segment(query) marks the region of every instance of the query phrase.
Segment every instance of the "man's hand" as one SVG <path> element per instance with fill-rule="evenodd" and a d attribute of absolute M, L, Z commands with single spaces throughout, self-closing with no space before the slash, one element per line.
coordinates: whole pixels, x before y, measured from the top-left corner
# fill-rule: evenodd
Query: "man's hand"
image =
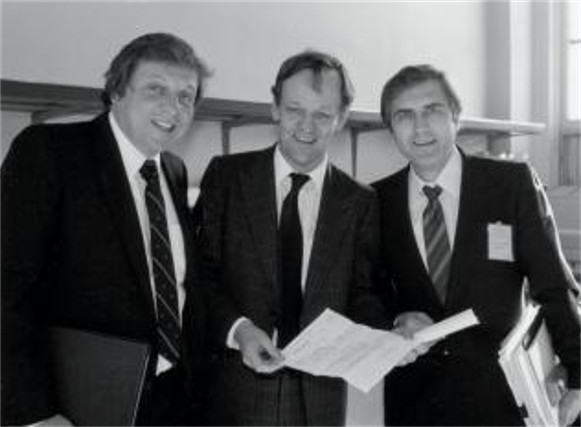
<path fill-rule="evenodd" d="M 550 402 L 553 406 L 559 403 L 559 425 L 564 426 L 571 425 L 581 413 L 581 390 L 577 389 L 566 389 L 567 373 L 564 367 L 559 364 L 550 372 L 546 379 L 546 387 Z"/>
<path fill-rule="evenodd" d="M 391 332 L 398 334 L 407 339 L 412 339 L 415 333 L 433 324 L 434 322 L 429 316 L 422 312 L 406 312 L 399 315 L 394 322 L 394 327 Z M 404 366 L 414 362 L 420 356 L 428 352 L 431 347 L 435 342 L 428 342 L 420 345 L 409 353 L 399 362 L 397 366 Z"/>
<path fill-rule="evenodd" d="M 73 426 L 73 425 L 68 419 L 63 416 L 59 414 L 53 416 L 52 417 L 39 422 L 32 425 L 32 427 L 56 427 Z"/>
<path fill-rule="evenodd" d="M 564 426 L 572 425 L 581 412 L 581 390 L 577 389 L 567 389 L 559 402 L 559 425 Z"/>
<path fill-rule="evenodd" d="M 234 340 L 238 343 L 243 359 L 244 364 L 253 370 L 258 373 L 272 373 L 281 368 L 284 357 L 271 340 L 266 333 L 257 327 L 249 320 L 244 320 L 236 329 L 234 336 Z"/>

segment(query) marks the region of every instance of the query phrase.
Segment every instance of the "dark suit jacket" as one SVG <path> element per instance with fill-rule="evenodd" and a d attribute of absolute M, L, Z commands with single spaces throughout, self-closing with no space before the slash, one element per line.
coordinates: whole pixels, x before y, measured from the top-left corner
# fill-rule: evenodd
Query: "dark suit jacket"
<path fill-rule="evenodd" d="M 397 309 L 394 314 L 412 310 L 425 312 L 436 321 L 465 309 L 473 308 L 482 325 L 452 335 L 408 367 L 397 369 L 387 377 L 385 398 L 387 423 L 393 425 L 507 425 L 523 424 L 497 361 L 499 344 L 519 318 L 523 278 L 528 277 L 531 297 L 542 305 L 556 350 L 569 371 L 569 386 L 579 388 L 579 350 L 580 325 L 574 302 L 577 286 L 559 248 L 555 224 L 541 184 L 528 165 L 464 156 L 457 229 L 452 255 L 450 279 L 446 304 L 441 304 L 418 251 L 409 215 L 408 200 L 408 167 L 374 184 L 380 198 L 382 233 L 382 263 L 386 270 L 386 292 L 391 285 Z M 514 262 L 488 260 L 487 225 L 498 222 L 512 226 Z"/>
<path fill-rule="evenodd" d="M 87 329 L 148 342 L 155 346 L 155 313 L 143 240 L 129 184 L 107 116 L 103 114 L 92 121 L 74 124 L 30 126 L 15 139 L 2 167 L 2 415 L 2 424 L 30 423 L 50 416 L 59 411 L 52 399 L 52 389 L 45 344 L 48 325 L 59 325 Z M 184 233 L 186 259 L 194 261 L 194 250 L 188 221 L 186 168 L 174 154 L 162 153 L 162 165 Z M 184 331 L 195 330 L 184 344 L 184 355 L 193 360 L 197 357 L 197 340 L 201 339 L 197 317 L 201 312 L 193 292 L 195 270 L 193 262 L 188 263 L 185 285 L 189 296 L 184 311 Z"/>
<path fill-rule="evenodd" d="M 271 336 L 279 315 L 280 284 L 277 262 L 277 218 L 274 173 L 274 149 L 270 149 L 216 158 L 212 160 L 202 181 L 200 200 L 203 219 L 203 264 L 204 284 L 208 287 L 211 334 L 217 349 L 214 359 L 214 383 L 210 395 L 210 410 L 214 410 L 212 422 L 218 424 L 277 424 L 277 397 L 279 393 L 279 375 L 258 375 L 243 365 L 239 352 L 226 349 L 227 333 L 237 318 L 244 315 Z M 371 314 L 382 312 L 378 300 L 370 293 L 373 260 L 377 245 L 378 218 L 375 194 L 372 190 L 357 183 L 333 166 L 329 166 L 324 183 L 316 233 L 314 239 L 304 297 L 301 323 L 303 327 L 312 321 L 327 307 L 360 320 L 371 322 Z M 302 387 L 306 409 L 307 423 L 311 425 L 343 424 L 345 416 L 345 387 L 341 380 L 303 375 Z M 359 315 L 370 315 L 365 319 Z"/>

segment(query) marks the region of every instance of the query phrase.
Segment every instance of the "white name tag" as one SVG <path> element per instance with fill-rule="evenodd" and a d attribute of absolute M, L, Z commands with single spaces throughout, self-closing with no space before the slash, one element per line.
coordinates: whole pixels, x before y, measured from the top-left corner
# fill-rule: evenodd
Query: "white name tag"
<path fill-rule="evenodd" d="M 499 222 L 492 224 L 488 224 L 488 260 L 507 261 L 511 262 L 514 261 L 512 238 L 512 227 Z"/>

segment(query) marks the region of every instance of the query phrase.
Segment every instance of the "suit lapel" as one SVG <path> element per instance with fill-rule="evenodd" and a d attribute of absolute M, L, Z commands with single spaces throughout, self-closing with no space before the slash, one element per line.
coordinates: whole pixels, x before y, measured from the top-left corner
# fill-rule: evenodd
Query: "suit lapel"
<path fill-rule="evenodd" d="M 277 229 L 276 192 L 274 178 L 274 149 L 270 148 L 260 153 L 253 166 L 242 171 L 240 179 L 240 190 L 243 197 L 251 232 L 259 257 L 262 261 L 267 276 L 273 279 L 272 283 L 277 283 L 277 262 L 278 258 Z"/>
<path fill-rule="evenodd" d="M 148 268 L 142 234 L 134 201 L 118 147 L 108 121 L 108 116 L 104 114 L 95 120 L 98 130 L 95 134 L 93 143 L 101 187 L 106 204 L 121 237 L 128 258 L 135 272 L 140 289 L 145 297 L 152 314 L 155 314 Z"/>
<path fill-rule="evenodd" d="M 482 190 L 478 189 L 479 183 L 471 166 L 470 159 L 460 151 L 463 161 L 461 184 L 459 206 L 455 239 L 452 248 L 452 256 L 450 270 L 450 278 L 447 299 L 448 305 L 453 303 L 458 291 L 458 285 L 462 267 L 465 263 L 464 256 L 466 249 L 470 247 L 469 237 L 477 234 L 476 228 L 478 223 L 473 220 L 475 210 L 482 206 L 475 198 L 482 194 Z"/>
<path fill-rule="evenodd" d="M 342 177 L 333 165 L 329 165 L 324 181 L 319 211 L 309 264 L 305 290 L 305 305 L 308 305 L 310 295 L 318 288 L 324 286 L 324 278 L 328 276 L 327 272 L 333 265 L 341 249 L 341 242 L 344 237 L 344 232 L 349 229 L 349 221 L 351 220 L 356 198 L 351 197 L 350 186 L 342 184 Z"/>

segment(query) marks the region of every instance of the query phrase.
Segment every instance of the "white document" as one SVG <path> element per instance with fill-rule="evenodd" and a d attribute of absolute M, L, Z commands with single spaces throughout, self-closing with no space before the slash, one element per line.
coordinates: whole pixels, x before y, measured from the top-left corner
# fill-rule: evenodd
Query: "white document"
<path fill-rule="evenodd" d="M 338 377 L 342 378 L 363 392 L 367 392 L 372 388 L 411 351 L 422 343 L 442 338 L 446 335 L 479 323 L 471 309 L 429 327 L 417 333 L 413 340 L 406 339 L 392 332 L 371 328 L 354 322 L 330 309 L 327 309 L 298 336 L 281 351 L 285 357 L 284 366 L 289 367 L 315 375 Z"/>

